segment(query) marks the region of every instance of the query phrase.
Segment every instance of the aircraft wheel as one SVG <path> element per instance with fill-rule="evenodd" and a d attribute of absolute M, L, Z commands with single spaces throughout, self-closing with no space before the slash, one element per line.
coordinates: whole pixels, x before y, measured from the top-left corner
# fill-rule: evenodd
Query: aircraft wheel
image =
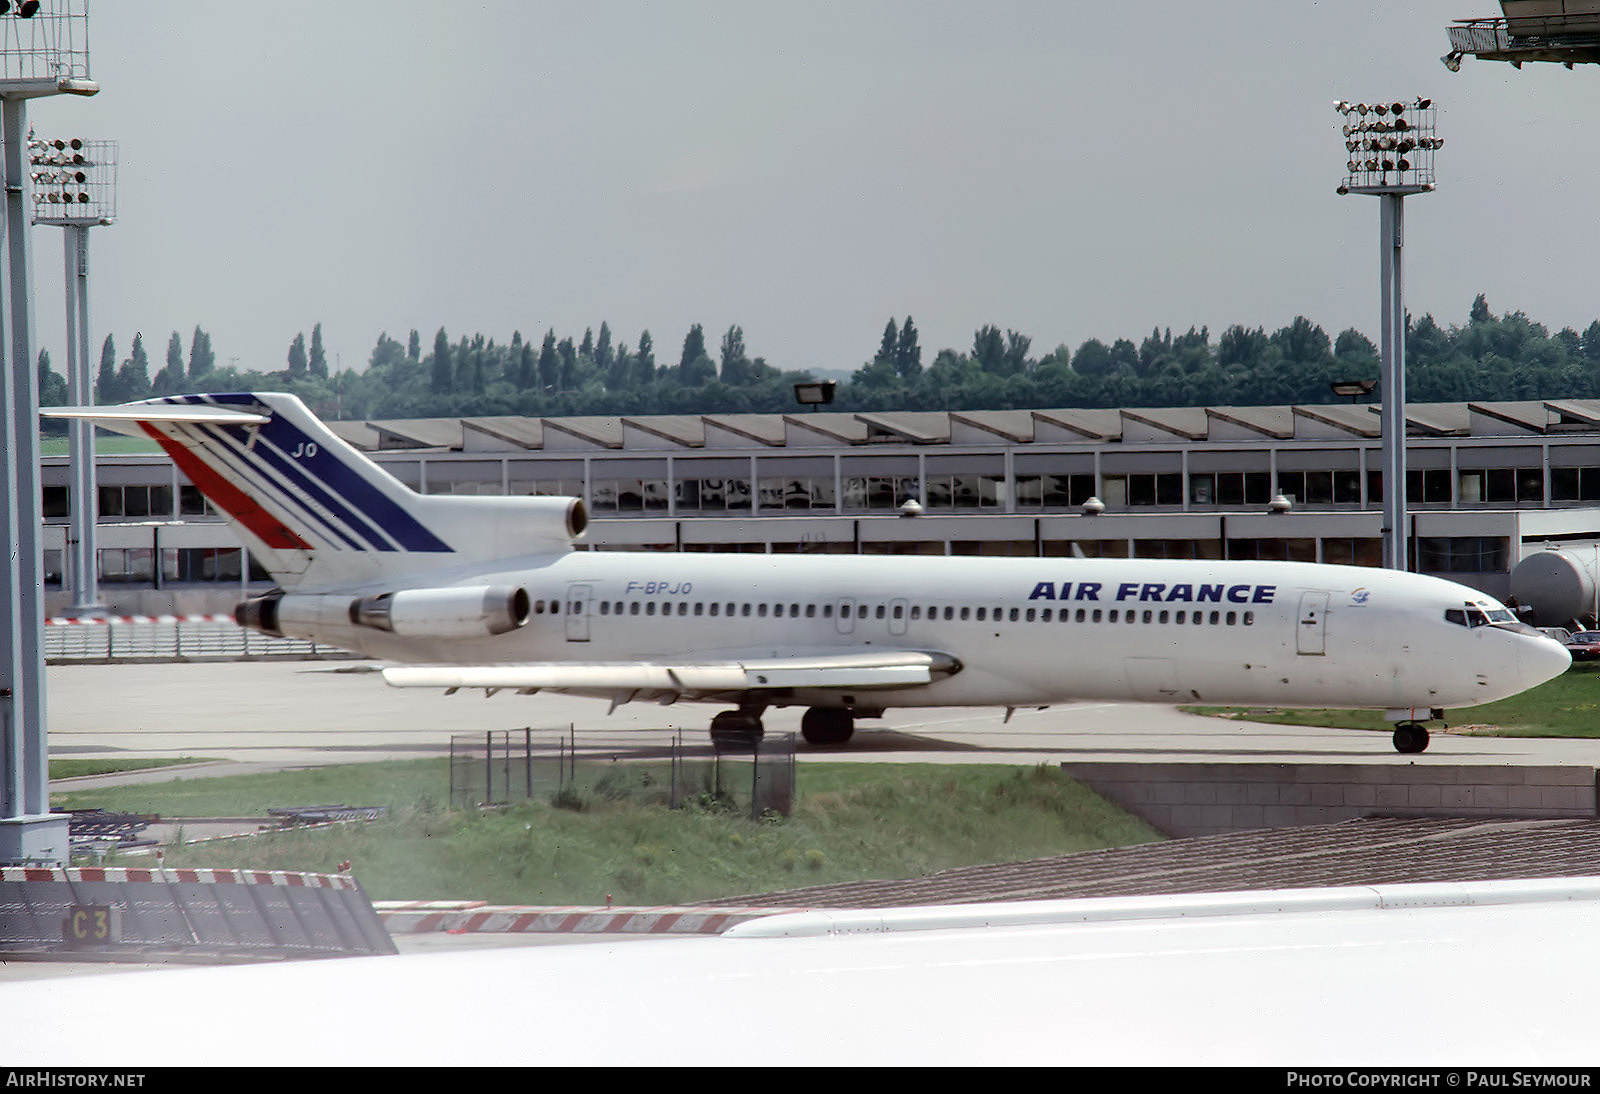
<path fill-rule="evenodd" d="M 801 732 L 804 740 L 813 745 L 841 745 L 849 741 L 854 731 L 854 716 L 849 710 L 817 707 L 808 709 L 802 717 Z"/>
<path fill-rule="evenodd" d="M 1393 743 L 1396 750 L 1403 754 L 1416 754 L 1425 751 L 1430 741 L 1430 735 L 1425 727 L 1417 723 L 1402 723 L 1396 726 L 1393 736 Z"/>
<path fill-rule="evenodd" d="M 759 716 L 735 710 L 718 713 L 712 720 L 710 734 L 713 746 L 720 751 L 750 751 L 763 739 L 764 729 Z"/>

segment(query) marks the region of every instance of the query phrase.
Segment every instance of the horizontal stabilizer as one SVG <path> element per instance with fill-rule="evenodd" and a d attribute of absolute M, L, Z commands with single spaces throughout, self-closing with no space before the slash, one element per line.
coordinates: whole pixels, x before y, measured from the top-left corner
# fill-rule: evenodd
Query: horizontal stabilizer
<path fill-rule="evenodd" d="M 519 665 L 435 665 L 390 667 L 383 670 L 384 680 L 393 687 L 543 690 L 594 692 L 643 692 L 673 694 L 708 694 L 782 688 L 850 688 L 863 689 L 927 685 L 934 677 L 955 671 L 958 663 L 946 655 L 916 651 L 890 651 L 809 657 L 805 656 L 681 664 L 638 662 L 559 663 Z"/>
<path fill-rule="evenodd" d="M 115 429 L 120 426 L 134 426 L 143 422 L 192 423 L 239 426 L 259 426 L 271 420 L 267 415 L 202 404 L 190 405 L 157 404 L 156 403 L 107 406 L 52 407 L 40 409 L 43 417 L 62 419 L 87 420 Z"/>

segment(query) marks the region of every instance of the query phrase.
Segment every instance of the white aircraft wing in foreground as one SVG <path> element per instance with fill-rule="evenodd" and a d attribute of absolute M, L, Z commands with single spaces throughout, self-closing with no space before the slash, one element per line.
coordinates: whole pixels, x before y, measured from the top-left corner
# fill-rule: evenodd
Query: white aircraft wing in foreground
<path fill-rule="evenodd" d="M 1451 1067 L 1466 1088 L 1468 1068 L 1584 1068 L 1559 1085 L 1582 1086 L 1594 1061 L 1600 1010 L 1591 987 L 1600 975 L 1600 878 L 1398 885 L 876 910 L 818 911 L 751 921 L 722 935 L 493 948 L 198 969 L 190 967 L 0 982 L 11 1066 L 454 1066 L 469 1065 L 688 1066 L 1267 1065 L 1291 1068 Z M 169 1014 L 175 1031 L 160 1037 L 130 1014 Z"/>

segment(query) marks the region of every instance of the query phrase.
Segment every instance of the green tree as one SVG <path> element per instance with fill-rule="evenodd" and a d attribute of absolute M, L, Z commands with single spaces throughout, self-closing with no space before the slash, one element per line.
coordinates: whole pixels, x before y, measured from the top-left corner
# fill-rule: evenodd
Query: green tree
<path fill-rule="evenodd" d="M 449 339 L 444 328 L 440 327 L 436 334 L 431 365 L 431 376 L 430 389 L 436 395 L 450 394 L 454 389 L 455 376 Z"/>
<path fill-rule="evenodd" d="M 908 315 L 900 330 L 895 349 L 894 363 L 897 374 L 906 379 L 913 379 L 922 373 L 921 349 L 918 343 L 918 335 L 912 317 Z"/>
<path fill-rule="evenodd" d="M 689 366 L 699 358 L 706 356 L 706 346 L 702 326 L 698 323 L 692 325 L 685 338 L 682 351 L 680 355 L 679 368 L 680 375 L 687 370 Z"/>
<path fill-rule="evenodd" d="M 537 387 L 538 373 L 538 360 L 532 346 L 531 342 L 523 342 L 518 353 L 515 379 L 515 383 L 519 390 L 526 391 Z"/>
<path fill-rule="evenodd" d="M 578 353 L 570 336 L 559 341 L 556 348 L 560 364 L 559 373 L 558 390 L 576 390 L 578 373 Z"/>
<path fill-rule="evenodd" d="M 547 391 L 556 391 L 560 383 L 560 360 L 557 350 L 557 343 L 552 329 L 548 330 L 544 338 L 538 362 L 538 376 L 540 385 Z"/>
<path fill-rule="evenodd" d="M 37 357 L 38 389 L 38 398 L 41 406 L 59 406 L 64 405 L 69 401 L 68 386 L 64 377 L 53 371 L 48 350 L 41 348 Z"/>
<path fill-rule="evenodd" d="M 653 348 L 653 341 L 649 331 L 645 329 L 641 333 L 638 351 L 635 356 L 635 374 L 638 386 L 643 387 L 653 384 L 656 378 L 656 364 Z"/>
<path fill-rule="evenodd" d="M 885 366 L 894 369 L 899 343 L 899 332 L 894 318 L 890 317 L 887 323 L 877 352 L 873 359 L 873 365 Z"/>
<path fill-rule="evenodd" d="M 142 333 L 136 332 L 129 359 L 124 360 L 117 372 L 118 401 L 129 401 L 147 399 L 152 394 L 148 358 L 142 342 Z"/>
<path fill-rule="evenodd" d="M 987 324 L 975 331 L 971 353 L 972 358 L 984 371 L 997 375 L 1004 375 L 1007 367 L 1006 345 L 1004 337 L 998 327 L 992 324 Z"/>
<path fill-rule="evenodd" d="M 1600 365 L 1600 320 L 1595 320 L 1588 326 L 1580 337 L 1580 347 L 1582 355 L 1592 366 Z"/>
<path fill-rule="evenodd" d="M 122 401 L 117 385 L 116 356 L 113 336 L 108 334 L 103 343 L 97 377 L 95 399 L 97 403 L 108 404 Z"/>
<path fill-rule="evenodd" d="M 158 372 L 152 384 L 152 392 L 157 395 L 167 395 L 177 393 L 183 389 L 186 373 L 181 336 L 177 331 L 172 331 L 166 353 L 166 365 Z"/>
<path fill-rule="evenodd" d="M 746 352 L 742 328 L 733 324 L 724 335 L 720 347 L 720 376 L 723 383 L 730 385 L 746 385 L 754 379 L 754 370 Z"/>
<path fill-rule="evenodd" d="M 287 375 L 290 380 L 303 378 L 307 371 L 307 359 L 305 341 L 303 333 L 297 333 L 288 351 L 287 358 Z"/>
<path fill-rule="evenodd" d="M 1100 340 L 1091 338 L 1081 344 L 1072 359 L 1072 369 L 1082 376 L 1100 378 L 1107 376 L 1115 370 L 1115 364 L 1111 356 L 1109 348 Z"/>
<path fill-rule="evenodd" d="M 1006 336 L 1005 359 L 1006 375 L 1021 375 L 1030 370 L 1032 363 L 1027 355 L 1031 344 L 1031 338 L 1009 329 Z"/>
<path fill-rule="evenodd" d="M 313 328 L 310 348 L 308 366 L 309 374 L 314 377 L 325 378 L 329 375 L 324 349 L 320 321 Z"/>
<path fill-rule="evenodd" d="M 614 364 L 615 356 L 612 344 L 612 333 L 607 323 L 603 321 L 594 348 L 594 360 L 597 369 L 602 376 L 609 376 Z"/>
<path fill-rule="evenodd" d="M 1380 363 L 1377 347 L 1369 338 L 1354 328 L 1348 328 L 1337 336 L 1333 349 L 1339 375 L 1333 378 L 1339 380 L 1377 379 Z M 1424 316 L 1430 323 L 1432 317 Z"/>
<path fill-rule="evenodd" d="M 1268 347 L 1269 342 L 1263 328 L 1259 327 L 1253 331 L 1236 324 L 1226 329 L 1220 337 L 1218 345 L 1217 362 L 1220 367 L 1227 368 L 1236 366 L 1246 369 L 1252 368 L 1261 361 Z"/>
<path fill-rule="evenodd" d="M 1322 328 L 1303 316 L 1297 316 L 1289 325 L 1272 334 L 1271 341 L 1279 346 L 1285 358 L 1292 361 L 1311 363 L 1325 363 L 1331 355 L 1330 340 Z"/>
<path fill-rule="evenodd" d="M 197 324 L 192 335 L 188 366 L 188 379 L 192 385 L 215 368 L 215 357 L 211 344 L 210 336 Z"/>

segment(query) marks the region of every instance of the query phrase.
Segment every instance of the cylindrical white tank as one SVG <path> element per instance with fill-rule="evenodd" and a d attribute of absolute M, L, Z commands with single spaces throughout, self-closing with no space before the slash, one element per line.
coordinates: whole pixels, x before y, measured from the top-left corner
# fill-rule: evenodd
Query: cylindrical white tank
<path fill-rule="evenodd" d="M 1532 609 L 1534 624 L 1538 626 L 1561 626 L 1575 620 L 1593 617 L 1596 613 L 1597 570 L 1600 566 L 1600 550 L 1593 545 L 1543 551 L 1527 556 L 1510 573 L 1510 593 L 1519 605 Z"/>

